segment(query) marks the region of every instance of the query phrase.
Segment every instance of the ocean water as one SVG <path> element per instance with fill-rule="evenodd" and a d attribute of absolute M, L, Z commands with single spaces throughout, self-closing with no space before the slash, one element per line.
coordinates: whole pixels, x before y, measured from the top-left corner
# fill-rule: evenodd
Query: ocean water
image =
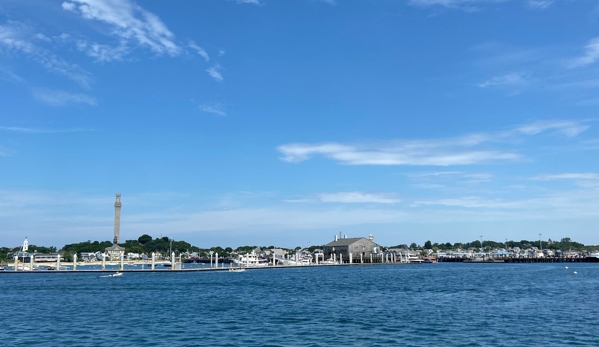
<path fill-rule="evenodd" d="M 599 264 L 557 264 L 445 264 L 311 267 L 253 270 L 240 273 L 218 272 L 170 273 L 126 273 L 121 277 L 111 278 L 92 273 L 0 274 L 0 346 L 599 346 Z"/>

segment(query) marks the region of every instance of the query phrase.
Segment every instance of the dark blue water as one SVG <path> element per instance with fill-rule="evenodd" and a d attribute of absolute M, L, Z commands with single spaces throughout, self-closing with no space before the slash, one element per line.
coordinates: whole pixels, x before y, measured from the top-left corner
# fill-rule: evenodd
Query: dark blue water
<path fill-rule="evenodd" d="M 348 346 L 599 346 L 599 264 L 558 264 L 435 264 L 431 265 L 396 265 L 253 270 L 240 273 L 218 272 L 172 273 L 126 273 L 121 277 L 109 278 L 87 273 L 65 274 L 0 274 L 0 346 Z"/>

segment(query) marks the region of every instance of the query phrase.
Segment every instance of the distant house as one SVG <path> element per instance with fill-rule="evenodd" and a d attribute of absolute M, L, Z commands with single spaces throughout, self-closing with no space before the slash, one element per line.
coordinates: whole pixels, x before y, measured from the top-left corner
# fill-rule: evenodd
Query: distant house
<path fill-rule="evenodd" d="M 362 237 L 356 238 L 339 238 L 335 237 L 335 241 L 329 243 L 323 246 L 323 252 L 325 257 L 332 258 L 335 253 L 337 260 L 341 256 L 345 259 L 349 259 L 349 255 L 352 254 L 353 259 L 358 259 L 361 254 L 363 258 L 369 258 L 371 254 L 379 254 L 381 251 L 381 246 L 374 242 L 371 234 L 369 238 Z"/>
<path fill-rule="evenodd" d="M 125 253 L 125 248 L 118 245 L 119 244 L 114 244 L 111 246 L 106 248 L 105 250 L 108 256 L 111 260 L 119 260 L 121 256 L 121 254 L 124 255 Z"/>
<path fill-rule="evenodd" d="M 34 256 L 34 260 L 36 263 L 45 262 L 55 262 L 58 260 L 59 256 L 62 261 L 63 259 L 58 253 L 46 254 L 39 253 L 35 253 Z"/>
<path fill-rule="evenodd" d="M 81 259 L 85 262 L 91 262 L 97 260 L 97 256 L 98 256 L 97 252 L 82 252 L 80 253 Z"/>

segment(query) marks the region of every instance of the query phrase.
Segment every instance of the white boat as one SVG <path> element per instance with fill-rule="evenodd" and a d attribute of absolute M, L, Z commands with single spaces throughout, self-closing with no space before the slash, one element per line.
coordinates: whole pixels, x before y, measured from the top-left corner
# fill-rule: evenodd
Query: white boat
<path fill-rule="evenodd" d="M 227 271 L 232 272 L 245 272 L 245 268 L 231 268 Z"/>
<path fill-rule="evenodd" d="M 119 272 L 117 272 L 108 276 L 113 277 L 119 277 L 123 275 L 123 273 Z"/>
<path fill-rule="evenodd" d="M 265 259 L 260 259 L 252 250 L 252 253 L 249 253 L 245 255 L 239 255 L 239 257 L 238 258 L 233 260 L 233 263 L 238 267 L 265 267 L 269 265 L 268 261 Z"/>
<path fill-rule="evenodd" d="M 334 265 L 337 263 L 332 259 L 326 259 L 328 260 L 321 261 L 317 264 L 324 265 Z"/>

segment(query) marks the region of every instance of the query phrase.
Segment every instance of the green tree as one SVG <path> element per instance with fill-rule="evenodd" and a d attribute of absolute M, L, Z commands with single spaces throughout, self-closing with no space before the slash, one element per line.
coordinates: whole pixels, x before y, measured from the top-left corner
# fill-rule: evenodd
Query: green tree
<path fill-rule="evenodd" d="M 147 243 L 152 241 L 152 237 L 150 235 L 144 234 L 138 238 L 138 242 L 143 245 Z"/>
<path fill-rule="evenodd" d="M 430 240 L 427 240 L 424 244 L 424 248 L 427 249 L 432 249 L 432 244 Z"/>

